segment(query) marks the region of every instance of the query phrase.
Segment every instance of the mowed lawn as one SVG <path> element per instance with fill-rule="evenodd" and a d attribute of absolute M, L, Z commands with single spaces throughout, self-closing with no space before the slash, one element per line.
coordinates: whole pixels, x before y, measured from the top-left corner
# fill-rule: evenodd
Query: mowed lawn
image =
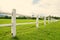
<path fill-rule="evenodd" d="M 32 19 L 16 19 L 16 23 L 23 23 L 32 22 L 36 22 L 35 18 L 34 20 Z M 11 23 L 11 19 L 0 19 L 0 24 L 10 24 Z M 44 20 L 39 20 L 39 22 L 42 22 Z"/>
<path fill-rule="evenodd" d="M 48 23 L 45 27 L 43 23 L 41 23 L 39 24 L 39 28 L 37 29 L 35 24 L 29 24 L 17 26 L 16 27 L 17 30 L 15 31 L 17 31 L 16 36 L 15 38 L 12 38 L 11 31 L 11 27 L 0 27 L 0 40 L 60 40 L 60 21 L 56 22 L 53 22 L 49 24 Z M 23 21 L 23 20 L 22 19 L 22 21 Z"/>

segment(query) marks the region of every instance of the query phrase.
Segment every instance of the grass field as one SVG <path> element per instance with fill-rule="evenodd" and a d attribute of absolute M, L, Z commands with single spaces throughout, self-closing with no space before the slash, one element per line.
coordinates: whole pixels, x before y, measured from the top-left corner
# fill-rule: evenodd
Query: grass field
<path fill-rule="evenodd" d="M 17 24 L 18 23 L 22 23 L 31 22 L 35 22 L 37 20 L 27 19 L 16 19 Z M 0 24 L 7 24 L 11 23 L 11 19 L 0 19 Z M 39 20 L 40 22 L 44 20 Z"/>
<path fill-rule="evenodd" d="M 43 25 L 43 23 L 41 23 L 39 24 L 39 28 L 38 29 L 36 27 L 35 24 L 26 24 L 26 25 L 20 25 L 20 26 L 16 26 L 16 29 L 17 29 L 17 34 L 15 38 L 12 38 L 12 35 L 11 35 L 11 27 L 0 27 L 0 40 L 60 40 L 60 21 L 57 22 L 52 22 L 53 23 L 47 24 L 46 26 Z M 5 24 L 5 23 L 10 23 L 10 19 L 4 19 L 5 21 L 3 21 L 3 19 L 0 19 L 0 24 L 3 24 L 3 23 Z M 19 20 L 17 19 L 17 24 L 18 22 L 35 22 L 35 20 L 30 20 L 31 21 L 25 20 L 23 21 L 23 20 Z M 42 20 L 40 20 L 41 22 Z M 2 23 L 2 21 L 4 22 Z M 8 20 L 8 21 L 7 20 Z"/>

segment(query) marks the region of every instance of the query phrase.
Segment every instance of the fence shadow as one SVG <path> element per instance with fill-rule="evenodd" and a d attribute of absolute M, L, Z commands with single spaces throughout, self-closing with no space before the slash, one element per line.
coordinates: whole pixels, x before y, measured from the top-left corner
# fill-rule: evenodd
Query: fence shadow
<path fill-rule="evenodd" d="M 16 36 L 17 37 L 13 37 L 10 39 L 14 40 L 18 40 L 20 39 Z"/>

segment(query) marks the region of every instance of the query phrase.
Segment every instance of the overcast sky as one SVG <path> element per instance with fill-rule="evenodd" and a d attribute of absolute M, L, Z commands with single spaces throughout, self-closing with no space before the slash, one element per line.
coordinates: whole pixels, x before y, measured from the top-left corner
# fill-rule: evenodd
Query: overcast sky
<path fill-rule="evenodd" d="M 12 11 L 12 9 L 16 9 L 17 13 L 25 15 L 27 15 L 31 16 L 33 14 L 38 15 L 36 14 L 43 15 L 41 14 L 46 15 L 53 15 L 60 16 L 60 0 L 0 0 L 0 11 L 9 12 L 11 13 Z"/>

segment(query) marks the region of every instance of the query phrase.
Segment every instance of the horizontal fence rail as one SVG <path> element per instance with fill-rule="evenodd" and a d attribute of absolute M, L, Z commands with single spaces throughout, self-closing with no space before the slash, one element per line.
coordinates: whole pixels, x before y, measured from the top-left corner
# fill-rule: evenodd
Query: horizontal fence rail
<path fill-rule="evenodd" d="M 15 25 L 21 25 L 32 24 L 37 23 L 35 22 L 28 22 L 26 23 L 18 23 Z M 13 24 L 0 24 L 0 26 L 11 26 Z M 56 22 L 60 20 L 54 20 L 56 21 L 52 21 L 52 22 Z M 42 23 L 44 22 L 40 22 L 38 23 Z"/>
<path fill-rule="evenodd" d="M 32 24 L 37 23 L 35 22 L 28 22 L 26 23 L 18 23 L 15 25 L 21 25 Z M 0 26 L 11 26 L 13 24 L 0 24 Z M 42 23 L 44 22 L 40 22 L 38 23 Z"/>

